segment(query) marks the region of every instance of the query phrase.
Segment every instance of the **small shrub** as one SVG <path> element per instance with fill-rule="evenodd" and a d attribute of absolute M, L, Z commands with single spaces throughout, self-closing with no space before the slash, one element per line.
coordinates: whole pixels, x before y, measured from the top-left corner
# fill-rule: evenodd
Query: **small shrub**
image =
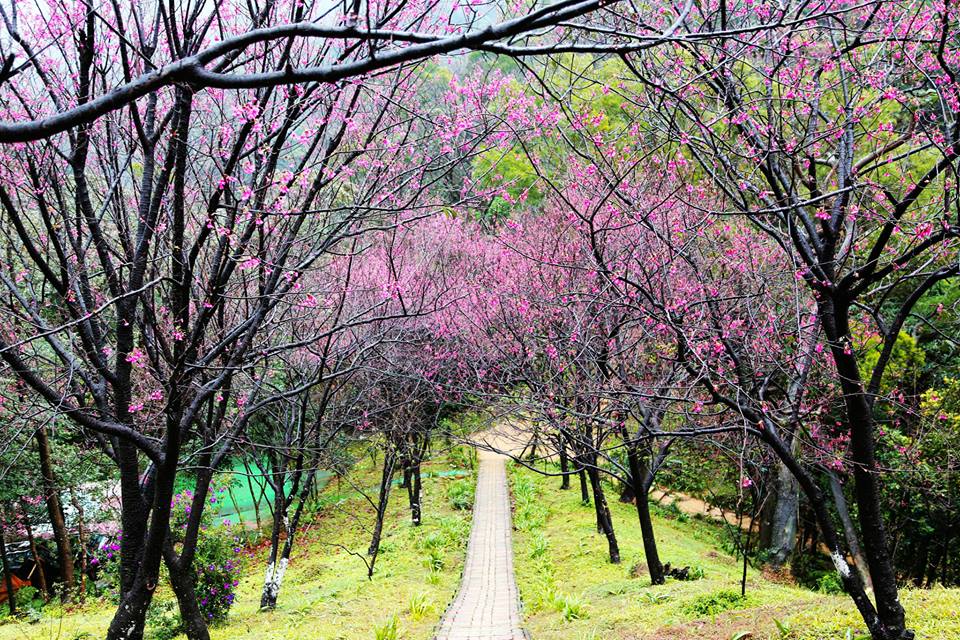
<path fill-rule="evenodd" d="M 475 488 L 471 480 L 464 479 L 455 481 L 451 483 L 447 490 L 447 496 L 454 509 L 461 510 L 471 510 L 473 505 Z"/>
<path fill-rule="evenodd" d="M 474 469 L 476 465 L 477 454 L 474 448 L 461 445 L 451 448 L 448 456 L 450 464 L 453 468 L 460 469 Z"/>
<path fill-rule="evenodd" d="M 654 504 L 654 512 L 659 516 L 668 519 L 675 520 L 680 523 L 685 523 L 689 521 L 689 515 L 679 509 L 677 499 L 665 504 Z"/>
<path fill-rule="evenodd" d="M 183 622 L 173 601 L 160 601 L 154 600 L 147 611 L 146 622 L 148 631 L 147 636 L 150 640 L 172 640 L 181 634 L 183 630 Z"/>
<path fill-rule="evenodd" d="M 817 581 L 817 591 L 826 594 L 840 594 L 845 591 L 841 580 L 838 574 L 834 572 L 827 573 L 823 573 Z"/>
<path fill-rule="evenodd" d="M 748 599 L 738 592 L 730 590 L 722 590 L 699 597 L 684 607 L 684 612 L 699 616 L 715 616 L 725 611 L 744 607 Z"/>
<path fill-rule="evenodd" d="M 438 549 L 429 549 L 424 562 L 425 566 L 433 572 L 439 572 L 444 568 L 445 560 L 442 550 Z"/>
<path fill-rule="evenodd" d="M 536 533 L 530 543 L 530 558 L 537 559 L 544 557 L 547 553 L 549 549 L 549 542 L 542 534 Z"/>
<path fill-rule="evenodd" d="M 393 615 L 388 621 L 374 629 L 374 636 L 375 640 L 398 640 L 400 636 L 398 619 L 396 615 Z"/>
<path fill-rule="evenodd" d="M 419 620 L 427 616 L 432 609 L 432 606 L 427 599 L 426 595 L 422 593 L 418 593 L 411 596 L 408 605 L 408 612 L 413 620 Z"/>
<path fill-rule="evenodd" d="M 30 610 L 34 610 L 38 611 L 42 609 L 45 603 L 43 599 L 42 594 L 38 589 L 32 586 L 23 586 L 13 594 L 17 609 L 28 615 Z"/>
<path fill-rule="evenodd" d="M 195 572 L 195 589 L 199 602 L 201 612 L 209 623 L 214 624 L 225 621 L 233 604 L 242 568 L 241 556 L 242 548 L 238 546 L 230 527 L 217 526 L 201 531 L 197 546 L 194 568 Z"/>
<path fill-rule="evenodd" d="M 553 594 L 553 606 L 562 616 L 565 621 L 569 622 L 575 620 L 584 619 L 588 617 L 586 605 L 582 600 L 574 596 L 565 595 L 558 592 Z"/>

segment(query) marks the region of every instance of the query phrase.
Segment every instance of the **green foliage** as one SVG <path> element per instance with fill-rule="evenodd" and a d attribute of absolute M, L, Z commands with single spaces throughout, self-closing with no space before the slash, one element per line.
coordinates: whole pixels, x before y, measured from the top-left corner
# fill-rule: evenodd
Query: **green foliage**
<path fill-rule="evenodd" d="M 229 527 L 218 526 L 202 530 L 198 541 L 194 567 L 195 573 L 195 587 L 201 611 L 209 623 L 218 624 L 225 620 L 235 600 L 235 591 L 239 583 L 242 567 L 241 547 L 237 546 L 236 538 Z"/>
<path fill-rule="evenodd" d="M 425 618 L 433 609 L 426 595 L 422 593 L 418 593 L 411 596 L 408 604 L 407 611 L 414 620 L 419 620 Z"/>
<path fill-rule="evenodd" d="M 704 595 L 697 598 L 685 607 L 686 612 L 694 615 L 703 616 L 715 616 L 727 610 L 744 608 L 748 602 L 748 598 L 740 593 L 729 589 L 724 589 L 713 593 Z"/>
<path fill-rule="evenodd" d="M 880 393 L 885 395 L 896 389 L 912 393 L 916 390 L 925 360 L 925 355 L 923 349 L 919 348 L 915 339 L 905 331 L 901 331 L 896 340 L 880 386 Z M 883 346 L 879 337 L 871 336 L 863 341 L 859 355 L 859 363 L 861 375 L 865 381 L 869 381 L 879 361 Z"/>
<path fill-rule="evenodd" d="M 546 555 L 549 549 L 549 541 L 540 533 L 538 532 L 533 534 L 532 540 L 530 544 L 530 557 L 535 559 L 542 558 Z"/>
<path fill-rule="evenodd" d="M 575 620 L 583 619 L 588 617 L 588 613 L 586 603 L 579 598 L 572 596 L 559 593 L 555 593 L 553 597 L 553 604 L 555 608 L 562 616 L 565 621 L 569 622 Z"/>
<path fill-rule="evenodd" d="M 382 625 L 375 627 L 374 632 L 374 640 L 397 640 L 400 638 L 399 623 L 397 616 L 395 614 Z"/>
<path fill-rule="evenodd" d="M 817 586 L 816 590 L 821 593 L 828 594 L 840 594 L 845 591 L 841 580 L 838 574 L 834 572 L 821 575 L 817 581 Z"/>
<path fill-rule="evenodd" d="M 655 503 L 651 505 L 652 511 L 660 517 L 675 520 L 680 523 L 685 523 L 691 518 L 688 514 L 680 510 L 676 500 L 673 500 L 664 504 L 659 504 Z"/>
<path fill-rule="evenodd" d="M 786 638 L 790 634 L 791 630 L 791 625 L 787 622 L 782 621 L 778 619 L 774 618 L 774 622 L 778 633 L 780 638 Z"/>
<path fill-rule="evenodd" d="M 515 504 L 514 524 L 516 529 L 523 531 L 535 531 L 541 528 L 547 517 L 547 509 L 538 498 L 536 488 L 532 481 L 525 475 L 519 474 L 513 476 L 512 490 Z"/>
<path fill-rule="evenodd" d="M 472 447 L 460 445 L 451 448 L 448 457 L 452 466 L 458 469 L 475 469 L 477 457 L 476 450 Z"/>
<path fill-rule="evenodd" d="M 147 639 L 152 640 L 172 640 L 182 634 L 183 626 L 175 601 L 169 600 L 159 601 L 155 599 L 148 610 L 146 619 L 147 627 Z"/>
<path fill-rule="evenodd" d="M 822 554 L 804 553 L 797 553 L 792 556 L 791 563 L 791 573 L 798 584 L 806 588 L 823 593 L 835 593 L 842 592 L 842 584 L 839 591 L 831 591 L 833 586 L 832 581 L 839 582 L 839 578 L 836 574 L 836 569 L 828 557 Z"/>
<path fill-rule="evenodd" d="M 43 594 L 36 588 L 28 585 L 21 588 L 15 592 L 14 596 L 15 602 L 19 615 L 31 622 L 35 622 L 39 620 L 43 609 L 46 603 L 43 598 Z"/>
<path fill-rule="evenodd" d="M 468 510 L 472 509 L 475 495 L 475 485 L 471 479 L 459 479 L 450 484 L 447 490 L 447 496 L 452 506 L 458 510 Z"/>

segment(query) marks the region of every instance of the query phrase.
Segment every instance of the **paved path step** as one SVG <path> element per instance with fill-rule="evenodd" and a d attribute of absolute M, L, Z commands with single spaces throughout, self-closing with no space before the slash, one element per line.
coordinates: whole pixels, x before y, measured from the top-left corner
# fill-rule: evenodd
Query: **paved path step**
<path fill-rule="evenodd" d="M 520 627 L 519 598 L 513 570 L 512 531 L 511 513 L 505 465 L 505 457 L 488 451 L 480 451 L 478 480 L 473 510 L 473 521 L 462 580 L 459 592 L 442 620 L 435 640 L 522 640 L 526 637 Z"/>

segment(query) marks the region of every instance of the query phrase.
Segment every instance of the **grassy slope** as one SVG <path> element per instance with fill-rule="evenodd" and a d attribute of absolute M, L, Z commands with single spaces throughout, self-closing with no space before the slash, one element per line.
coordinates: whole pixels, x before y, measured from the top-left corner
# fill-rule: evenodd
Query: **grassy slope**
<path fill-rule="evenodd" d="M 374 580 L 368 582 L 364 562 L 336 544 L 355 552 L 365 553 L 374 511 L 367 502 L 343 485 L 343 503 L 325 510 L 299 540 L 279 598 L 278 609 L 271 613 L 259 613 L 258 608 L 265 552 L 261 549 L 249 560 L 237 594 L 237 602 L 226 625 L 211 630 L 212 639 L 319 640 L 374 638 L 375 630 L 396 615 L 401 638 L 405 640 L 428 640 L 458 585 L 469 532 L 471 512 L 454 510 L 447 497 L 447 487 L 458 479 L 450 476 L 424 478 L 424 524 L 418 528 L 410 526 L 406 492 L 394 486 L 380 555 Z M 103 637 L 115 606 L 111 603 L 94 601 L 63 617 L 52 608 L 39 624 L 11 623 L 0 626 L 0 640 L 54 638 L 66 640 Z M 378 472 L 366 460 L 356 477 L 360 486 L 375 487 Z M 450 468 L 446 458 L 424 464 L 424 473 Z M 432 571 L 424 560 L 433 548 L 444 568 Z M 335 481 L 325 491 L 325 503 L 337 502 Z M 161 598 L 170 598 L 170 594 L 157 594 Z M 473 483 L 472 472 L 466 481 Z"/>
<path fill-rule="evenodd" d="M 652 588 L 645 570 L 640 532 L 634 507 L 618 503 L 614 495 L 611 505 L 623 561 L 621 565 L 608 564 L 605 538 L 596 533 L 593 507 L 580 505 L 578 487 L 562 492 L 555 489 L 560 482 L 514 466 L 510 474 L 515 500 L 515 563 L 527 628 L 535 640 L 606 640 L 692 638 L 730 640 L 737 632 L 752 631 L 751 638 L 844 639 L 849 628 L 854 638 L 862 625 L 848 597 L 828 596 L 771 581 L 752 569 L 748 571 L 747 587 L 748 599 L 741 609 L 728 611 L 712 617 L 692 613 L 689 608 L 696 599 L 723 590 L 738 591 L 742 565 L 720 549 L 718 526 L 692 519 L 685 522 L 659 517 L 654 518 L 661 559 L 675 566 L 697 566 L 704 570 L 704 579 L 685 582 L 669 580 L 666 585 Z M 937 640 L 960 638 L 960 590 L 933 589 L 929 591 L 905 590 L 901 596 L 918 639 Z M 774 618 L 789 630 L 781 635 Z"/>

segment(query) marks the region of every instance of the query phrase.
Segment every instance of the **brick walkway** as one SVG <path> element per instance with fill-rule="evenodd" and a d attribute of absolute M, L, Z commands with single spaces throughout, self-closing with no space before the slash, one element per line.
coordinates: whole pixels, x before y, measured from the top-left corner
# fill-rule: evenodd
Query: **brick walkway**
<path fill-rule="evenodd" d="M 507 486 L 504 457 L 490 452 L 479 451 L 480 462 L 472 528 L 460 591 L 442 620 L 436 640 L 523 640 L 525 636 L 520 628 L 519 601 L 513 568 L 511 512 Z"/>

